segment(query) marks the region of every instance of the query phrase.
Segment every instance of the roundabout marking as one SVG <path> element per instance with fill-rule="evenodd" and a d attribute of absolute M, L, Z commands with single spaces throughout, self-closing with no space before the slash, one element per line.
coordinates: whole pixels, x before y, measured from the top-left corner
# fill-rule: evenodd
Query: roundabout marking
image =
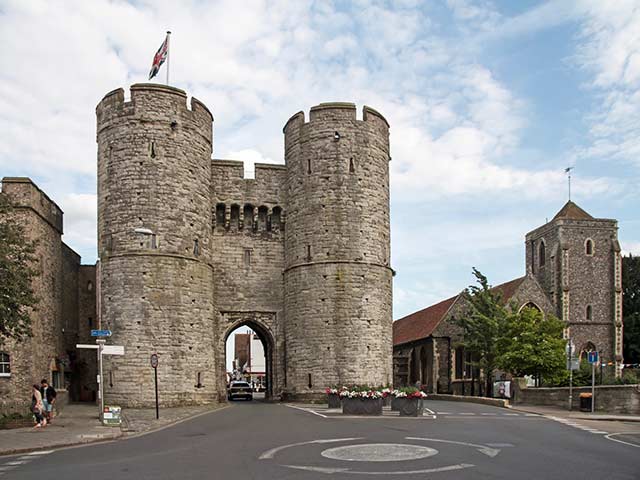
<path fill-rule="evenodd" d="M 439 453 L 437 449 L 413 444 L 367 443 L 369 444 L 355 444 L 338 447 L 328 448 L 322 451 L 320 455 L 326 458 L 343 462 L 398 462 L 425 459 L 433 457 Z M 381 471 L 360 471 L 341 466 L 327 467 L 308 465 L 278 464 L 282 467 L 328 474 L 343 473 L 359 475 L 391 475 L 424 474 L 459 470 L 474 467 L 474 464 L 463 463 L 444 466 L 420 469 L 407 470 Z M 497 446 L 507 446 L 507 444 L 498 444 L 486 445 L 442 439 L 418 437 L 405 437 L 405 440 L 432 442 L 469 447 L 491 458 L 495 458 L 501 451 Z M 363 440 L 362 436 L 351 438 L 321 439 L 289 444 L 273 448 L 264 452 L 259 456 L 259 460 L 268 460 L 275 459 L 276 454 L 290 448 L 308 445 L 327 444 Z"/>
<path fill-rule="evenodd" d="M 440 453 L 433 448 L 415 445 L 402 444 L 374 443 L 372 444 L 361 444 L 330 448 L 321 452 L 322 457 L 336 460 L 366 462 L 378 462 L 401 461 L 413 460 L 425 458 L 433 456 Z"/>

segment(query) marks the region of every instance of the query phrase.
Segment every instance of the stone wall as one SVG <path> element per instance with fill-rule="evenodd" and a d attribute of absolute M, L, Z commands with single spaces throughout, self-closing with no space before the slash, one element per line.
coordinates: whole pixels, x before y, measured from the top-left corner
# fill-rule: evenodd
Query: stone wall
<path fill-rule="evenodd" d="M 296 397 L 316 395 L 329 385 L 359 383 L 382 385 L 392 383 L 391 304 L 391 289 L 389 209 L 389 140 L 388 123 L 377 113 L 365 106 L 362 121 L 357 120 L 354 104 L 332 103 L 312 107 L 308 124 L 302 112 L 293 116 L 284 127 L 285 141 L 287 216 L 285 235 L 285 285 L 287 394 Z"/>
<path fill-rule="evenodd" d="M 216 300 L 217 317 L 216 343 L 219 354 L 217 369 L 221 392 L 226 378 L 225 344 L 230 333 L 239 326 L 246 325 L 254 329 L 266 344 L 265 354 L 267 358 L 267 395 L 277 395 L 284 389 L 284 287 L 282 274 L 284 266 L 284 180 L 286 171 L 284 165 L 256 165 L 255 178 L 244 178 L 243 162 L 212 160 L 211 208 L 214 213 L 212 241 L 214 254 L 212 260 L 216 274 L 214 280 L 214 293 Z"/>
<path fill-rule="evenodd" d="M 12 220 L 23 226 L 26 239 L 37 242 L 35 254 L 38 263 L 34 266 L 38 274 L 32 285 L 39 302 L 35 311 L 31 313 L 33 336 L 21 342 L 7 341 L 2 350 L 10 355 L 11 373 L 10 377 L 0 377 L 0 412 L 22 411 L 30 405 L 31 385 L 45 378 L 52 383 L 54 370 L 60 374 L 60 385 L 64 386 L 64 369 L 70 366 L 68 350 L 75 334 L 75 321 L 77 317 L 77 301 L 73 294 L 75 282 L 74 274 L 79 266 L 79 257 L 62 243 L 62 210 L 28 178 L 3 178 L 2 191 L 13 205 Z"/>
<path fill-rule="evenodd" d="M 97 316 L 96 301 L 97 286 L 96 265 L 81 265 L 78 274 L 78 301 L 79 305 L 78 320 L 78 334 L 77 343 L 84 344 L 95 344 L 95 337 L 91 337 L 91 330 L 99 328 Z M 97 397 L 97 387 L 96 376 L 98 371 L 97 366 L 97 356 L 95 350 L 77 349 L 73 371 L 73 383 L 74 387 L 72 401 L 95 401 Z"/>
<path fill-rule="evenodd" d="M 601 412 L 640 415 L 640 385 L 621 385 L 619 386 L 595 386 L 595 411 Z M 512 403 L 520 405 L 524 404 L 568 408 L 569 387 L 559 387 L 557 388 L 528 388 L 516 390 Z M 579 393 L 591 393 L 591 387 L 574 387 L 573 392 L 573 405 L 576 411 L 579 407 Z"/>

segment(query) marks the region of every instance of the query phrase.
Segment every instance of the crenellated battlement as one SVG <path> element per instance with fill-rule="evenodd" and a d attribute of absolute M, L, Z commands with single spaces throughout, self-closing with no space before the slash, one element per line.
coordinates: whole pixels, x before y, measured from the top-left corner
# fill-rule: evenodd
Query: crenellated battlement
<path fill-rule="evenodd" d="M 199 129 L 206 138 L 211 139 L 213 116 L 205 104 L 193 97 L 188 104 L 186 91 L 166 85 L 143 83 L 145 84 L 135 84 L 130 87 L 131 100 L 125 101 L 125 90 L 121 88 L 112 91 L 105 95 L 96 108 L 98 134 L 104 129 L 113 126 L 114 122 L 120 121 L 124 118 L 132 117 L 147 121 L 168 121 L 168 125 L 173 129 L 180 127 L 180 123 L 188 123 L 189 127 Z"/>
<path fill-rule="evenodd" d="M 63 212 L 57 204 L 28 177 L 5 177 L 0 180 L 1 189 L 0 193 L 5 194 L 15 208 L 24 208 L 32 210 L 57 231 L 61 234 L 63 233 Z"/>
<path fill-rule="evenodd" d="M 384 116 L 374 109 L 365 105 L 363 108 L 363 113 L 362 120 L 357 120 L 357 110 L 355 104 L 347 102 L 327 102 L 311 107 L 309 115 L 309 121 L 305 122 L 305 115 L 302 110 L 293 115 L 286 123 L 283 129 L 285 135 L 291 133 L 305 125 L 316 122 L 326 122 L 330 123 L 349 122 L 358 122 L 367 123 L 388 130 L 389 125 Z"/>

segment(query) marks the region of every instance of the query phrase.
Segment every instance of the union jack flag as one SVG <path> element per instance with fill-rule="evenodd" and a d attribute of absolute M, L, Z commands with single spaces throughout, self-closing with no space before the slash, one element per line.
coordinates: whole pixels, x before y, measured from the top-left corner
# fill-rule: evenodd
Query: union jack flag
<path fill-rule="evenodd" d="M 160 68 L 167 58 L 168 53 L 169 39 L 169 34 L 167 34 L 166 38 L 154 56 L 151 69 L 149 75 L 149 80 L 150 80 L 159 73 Z"/>

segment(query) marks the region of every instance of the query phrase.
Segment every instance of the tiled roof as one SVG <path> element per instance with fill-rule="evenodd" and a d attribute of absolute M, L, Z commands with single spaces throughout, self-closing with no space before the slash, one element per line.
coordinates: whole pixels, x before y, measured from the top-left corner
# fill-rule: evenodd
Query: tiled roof
<path fill-rule="evenodd" d="M 567 219 L 586 220 L 593 219 L 593 217 L 573 202 L 569 200 L 555 216 L 552 220 L 561 219 Z"/>
<path fill-rule="evenodd" d="M 398 345 L 426 338 L 430 336 L 445 316 L 449 309 L 460 295 L 455 296 L 445 300 L 393 322 L 393 345 Z M 503 303 L 508 302 L 515 293 L 526 277 L 524 276 L 496 286 L 491 289 L 500 293 Z"/>
<path fill-rule="evenodd" d="M 393 323 L 393 344 L 396 345 L 429 337 L 443 318 L 446 313 L 459 295 L 457 295 L 448 299 L 402 318 Z"/>

